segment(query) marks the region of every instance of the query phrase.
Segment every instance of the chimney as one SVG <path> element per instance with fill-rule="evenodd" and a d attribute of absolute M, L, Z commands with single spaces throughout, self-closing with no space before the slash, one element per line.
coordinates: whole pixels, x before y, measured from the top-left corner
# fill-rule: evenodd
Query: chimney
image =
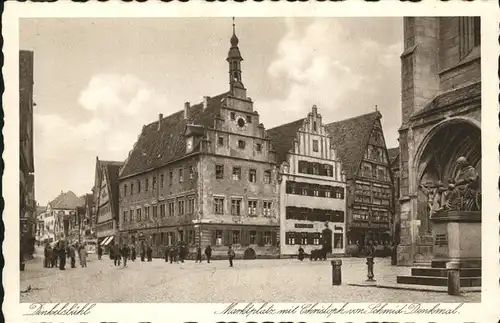
<path fill-rule="evenodd" d="M 208 105 L 209 96 L 208 98 L 208 96 L 204 96 L 203 99 L 204 99 L 203 104 L 203 110 L 207 109 Z"/>
<path fill-rule="evenodd" d="M 184 119 L 188 119 L 188 111 L 190 107 L 190 102 L 185 102 L 184 107 Z"/>
<path fill-rule="evenodd" d="M 161 113 L 159 113 L 159 117 L 158 128 L 159 131 L 161 129 L 161 125 L 163 117 L 163 114 Z"/>

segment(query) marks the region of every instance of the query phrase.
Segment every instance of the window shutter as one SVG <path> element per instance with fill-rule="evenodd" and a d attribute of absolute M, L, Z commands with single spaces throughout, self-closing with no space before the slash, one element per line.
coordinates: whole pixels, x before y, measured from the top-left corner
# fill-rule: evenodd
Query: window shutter
<path fill-rule="evenodd" d="M 277 231 L 272 231 L 271 236 L 271 240 L 272 246 L 277 246 Z"/>
<path fill-rule="evenodd" d="M 223 244 L 225 245 L 229 245 L 231 243 L 229 235 L 229 231 L 228 230 L 224 230 L 223 233 Z"/>

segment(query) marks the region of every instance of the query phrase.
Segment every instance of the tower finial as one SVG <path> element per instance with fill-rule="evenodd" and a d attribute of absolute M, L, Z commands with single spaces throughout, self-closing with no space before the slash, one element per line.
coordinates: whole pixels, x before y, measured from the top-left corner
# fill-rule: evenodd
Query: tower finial
<path fill-rule="evenodd" d="M 378 112 L 378 105 L 375 105 L 375 111 Z"/>
<path fill-rule="evenodd" d="M 235 17 L 232 17 L 233 25 L 232 23 L 233 31 L 233 35 L 235 35 Z"/>

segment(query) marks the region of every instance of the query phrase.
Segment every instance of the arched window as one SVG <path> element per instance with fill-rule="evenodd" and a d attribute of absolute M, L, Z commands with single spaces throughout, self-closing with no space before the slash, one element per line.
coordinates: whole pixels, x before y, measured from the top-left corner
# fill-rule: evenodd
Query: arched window
<path fill-rule="evenodd" d="M 313 131 L 316 132 L 317 132 L 317 123 L 315 120 L 313 123 Z"/>

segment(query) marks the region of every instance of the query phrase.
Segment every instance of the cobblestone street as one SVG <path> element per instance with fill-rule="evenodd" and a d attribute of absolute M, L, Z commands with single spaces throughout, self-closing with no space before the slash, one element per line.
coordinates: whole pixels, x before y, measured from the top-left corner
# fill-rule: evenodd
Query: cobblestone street
<path fill-rule="evenodd" d="M 480 293 L 466 293 L 458 298 L 442 293 L 348 286 L 349 283 L 362 283 L 366 278 L 366 270 L 365 259 L 355 258 L 343 258 L 341 286 L 331 286 L 331 266 L 329 261 L 321 262 L 299 261 L 295 259 L 259 260 L 236 260 L 234 268 L 229 268 L 227 261 L 216 261 L 199 264 L 189 261 L 182 264 L 168 264 L 159 259 L 153 259 L 152 263 L 136 261 L 130 262 L 126 268 L 113 266 L 112 262 L 107 255 L 100 261 L 92 255 L 87 268 L 67 268 L 64 272 L 57 269 L 42 268 L 41 258 L 30 261 L 21 275 L 20 290 L 25 290 L 31 285 L 31 291 L 21 294 L 21 302 L 125 302 L 140 303 L 169 302 L 229 302 L 233 301 L 254 302 L 383 302 L 480 302 Z M 409 274 L 410 268 L 390 266 L 390 259 L 377 259 L 375 263 L 375 277 L 378 282 L 395 282 L 397 274 Z"/>

